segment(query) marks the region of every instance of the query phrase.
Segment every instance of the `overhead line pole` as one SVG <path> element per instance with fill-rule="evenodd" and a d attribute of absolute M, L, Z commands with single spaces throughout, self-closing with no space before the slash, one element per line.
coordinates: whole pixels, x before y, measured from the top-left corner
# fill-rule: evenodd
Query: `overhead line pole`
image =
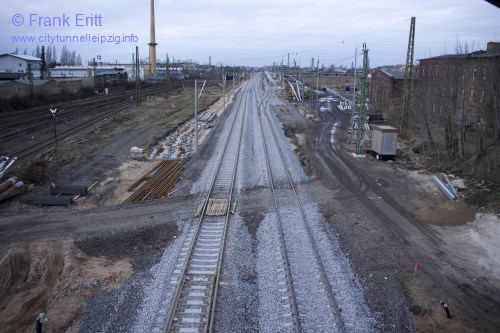
<path fill-rule="evenodd" d="M 198 80 L 195 80 L 194 94 L 195 98 L 195 151 L 199 150 L 198 149 L 198 101 L 200 98 L 204 89 L 206 82 L 206 80 L 203 81 L 203 85 L 201 89 L 199 95 L 197 92 L 197 88 Z"/>
<path fill-rule="evenodd" d="M 315 113 L 316 117 L 318 116 L 318 112 L 319 94 L 319 57 L 318 55 L 317 66 L 317 79 L 316 81 L 317 85 L 316 94 L 316 98 Z"/>
<path fill-rule="evenodd" d="M 136 47 L 136 55 L 135 66 L 136 86 L 136 105 L 139 105 L 140 103 L 141 96 L 140 89 L 141 91 L 140 82 L 141 84 L 140 76 L 139 57 L 139 49 L 137 45 Z"/>
<path fill-rule="evenodd" d="M 355 54 L 354 73 L 354 80 L 353 99 L 353 103 L 351 115 L 351 120 L 350 139 L 350 144 L 352 143 L 354 127 L 354 118 L 356 102 L 356 86 L 357 66 L 357 46 L 356 46 L 355 50 Z"/>
<path fill-rule="evenodd" d="M 401 106 L 400 131 L 400 137 L 403 139 L 407 139 L 409 135 L 410 111 L 412 89 L 413 77 L 414 44 L 415 32 L 415 17 L 412 17 L 411 20 L 409 37 L 407 55 L 405 71 L 405 75 L 403 85 L 403 94 Z"/>
<path fill-rule="evenodd" d="M 168 52 L 166 55 L 166 98 L 168 98 L 169 90 L 169 59 Z"/>
<path fill-rule="evenodd" d="M 222 69 L 223 91 L 223 112 L 225 112 L 226 103 L 225 94 L 226 77 L 225 75 L 224 66 Z"/>
<path fill-rule="evenodd" d="M 366 42 L 363 45 L 363 71 L 361 91 L 361 104 L 360 111 L 358 117 L 357 141 L 356 148 L 356 155 L 360 156 L 364 155 L 364 146 L 365 122 L 366 100 L 366 91 L 368 72 L 369 68 L 368 57 L 368 49 L 366 49 Z"/>

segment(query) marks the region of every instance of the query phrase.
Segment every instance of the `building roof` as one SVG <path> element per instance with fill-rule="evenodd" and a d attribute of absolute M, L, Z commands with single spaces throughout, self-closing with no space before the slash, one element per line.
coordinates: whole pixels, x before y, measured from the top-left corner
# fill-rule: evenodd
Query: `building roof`
<path fill-rule="evenodd" d="M 379 69 L 379 71 L 392 78 L 392 79 L 399 80 L 404 80 L 405 74 L 405 72 L 404 71 L 385 69 Z M 417 77 L 415 71 L 416 70 L 414 70 L 412 75 L 415 80 Z"/>
<path fill-rule="evenodd" d="M 403 72 L 392 70 L 382 70 L 384 69 L 380 70 L 387 75 L 393 78 L 394 79 L 404 79 L 405 73 Z"/>
<path fill-rule="evenodd" d="M 6 54 L 1 54 L 0 57 L 6 56 L 10 56 L 14 57 L 28 61 L 42 61 L 42 59 L 36 57 L 25 55 L 14 54 L 4 53 Z"/>
<path fill-rule="evenodd" d="M 419 59 L 420 61 L 425 60 L 449 59 L 458 59 L 462 58 L 463 59 L 484 58 L 489 58 L 500 57 L 500 49 L 495 49 L 491 50 L 486 50 L 488 51 L 482 50 L 464 54 L 450 54 L 442 55 L 434 57 Z"/>

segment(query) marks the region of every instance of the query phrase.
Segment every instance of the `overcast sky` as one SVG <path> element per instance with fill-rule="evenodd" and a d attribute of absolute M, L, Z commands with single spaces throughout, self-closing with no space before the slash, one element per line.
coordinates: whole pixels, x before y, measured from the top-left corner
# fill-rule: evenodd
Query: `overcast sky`
<path fill-rule="evenodd" d="M 167 54 L 177 60 L 191 59 L 203 64 L 212 56 L 212 64 L 239 65 L 270 65 L 287 61 L 287 54 L 301 66 L 311 65 L 311 58 L 320 58 L 320 65 L 352 65 L 356 45 L 361 53 L 362 44 L 367 43 L 371 67 L 405 63 L 411 17 L 416 16 L 415 59 L 455 52 L 457 41 L 466 42 L 478 49 L 485 49 L 487 41 L 500 41 L 500 9 L 482 0 L 376 0 L 207 0 L 155 0 L 157 58 L 163 60 Z M 131 40 L 118 44 L 114 41 L 105 43 L 86 41 L 68 43 L 54 41 L 59 52 L 64 44 L 80 53 L 84 62 L 100 54 L 103 61 L 123 63 L 130 61 L 137 44 L 141 58 L 149 56 L 149 0 L 87 0 L 83 1 L 51 0 L 0 0 L 0 53 L 11 53 L 18 47 L 20 54 L 27 48 L 29 56 L 37 45 L 49 45 L 50 41 L 29 43 L 13 42 L 16 35 L 32 35 L 38 39 L 56 35 L 87 36 L 109 36 L 116 38 L 133 35 Z"/>

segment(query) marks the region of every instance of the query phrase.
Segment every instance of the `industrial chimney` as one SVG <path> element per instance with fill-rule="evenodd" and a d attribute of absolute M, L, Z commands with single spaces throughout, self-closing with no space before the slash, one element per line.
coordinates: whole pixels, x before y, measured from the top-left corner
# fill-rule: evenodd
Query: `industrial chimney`
<path fill-rule="evenodd" d="M 155 41 L 155 27 L 154 4 L 154 0 L 150 0 L 150 43 L 148 44 L 150 49 L 149 51 L 150 67 L 149 72 L 150 76 L 156 76 L 156 47 L 157 43 Z"/>

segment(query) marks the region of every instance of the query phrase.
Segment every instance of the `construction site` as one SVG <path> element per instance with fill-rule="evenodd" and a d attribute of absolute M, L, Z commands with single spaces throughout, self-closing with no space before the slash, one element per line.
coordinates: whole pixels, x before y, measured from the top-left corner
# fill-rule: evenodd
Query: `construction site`
<path fill-rule="evenodd" d="M 181 62 L 156 64 L 155 1 L 150 0 L 149 64 L 139 62 L 139 46 L 134 50 L 131 81 L 108 93 L 104 75 L 97 96 L 19 110 L 8 110 L 0 103 L 0 324 L 2 332 L 390 332 L 496 332 L 500 324 L 500 246 L 500 202 L 499 129 L 494 121 L 498 95 L 476 92 L 490 89 L 488 77 L 500 76 L 500 43 L 489 42 L 485 50 L 464 55 L 423 58 L 416 66 L 415 49 L 416 17 L 408 19 L 405 65 L 370 68 L 370 44 L 355 49 L 352 67 L 320 68 L 320 59 L 310 58 L 310 66 L 300 66 L 289 52 L 279 63 L 263 67 L 211 66 L 200 66 L 191 72 Z M 472 92 L 462 105 L 477 122 L 466 122 L 466 115 L 419 111 L 426 106 L 455 99 L 461 89 Z M 446 94 L 438 85 L 451 83 L 443 66 L 457 60 L 454 66 L 482 79 L 459 84 Z"/>

